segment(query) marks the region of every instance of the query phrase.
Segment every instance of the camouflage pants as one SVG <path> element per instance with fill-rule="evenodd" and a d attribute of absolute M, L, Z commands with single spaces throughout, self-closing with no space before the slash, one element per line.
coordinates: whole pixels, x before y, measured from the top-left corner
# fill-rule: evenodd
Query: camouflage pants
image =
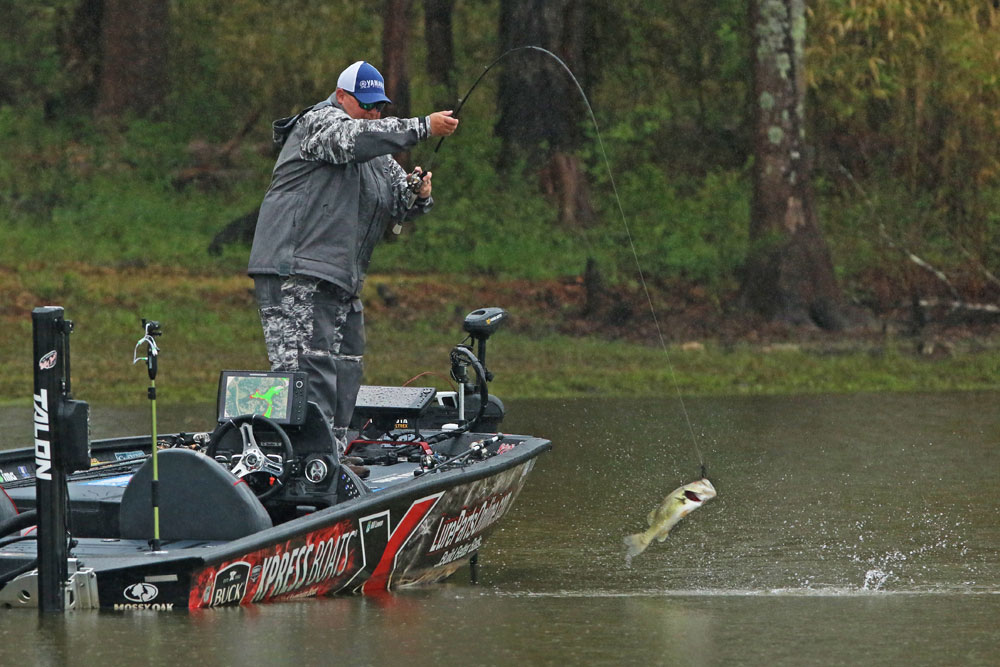
<path fill-rule="evenodd" d="M 362 377 L 362 359 L 365 343 L 363 313 L 355 296 L 330 283 L 314 278 L 302 276 L 283 278 L 275 276 L 255 276 L 255 288 L 268 356 L 273 371 L 306 371 L 309 375 L 308 400 L 315 401 L 332 428 L 340 451 L 346 446 L 346 432 L 350 422 Z"/>

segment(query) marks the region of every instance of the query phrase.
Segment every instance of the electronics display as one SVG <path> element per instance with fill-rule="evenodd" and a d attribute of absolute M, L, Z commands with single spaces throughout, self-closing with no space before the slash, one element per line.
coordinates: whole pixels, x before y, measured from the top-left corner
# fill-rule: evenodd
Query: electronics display
<path fill-rule="evenodd" d="M 249 414 L 262 415 L 281 425 L 301 425 L 305 418 L 307 394 L 307 374 L 303 372 L 226 371 L 221 372 L 220 376 L 218 400 L 218 419 L 220 423 L 233 418 Z"/>

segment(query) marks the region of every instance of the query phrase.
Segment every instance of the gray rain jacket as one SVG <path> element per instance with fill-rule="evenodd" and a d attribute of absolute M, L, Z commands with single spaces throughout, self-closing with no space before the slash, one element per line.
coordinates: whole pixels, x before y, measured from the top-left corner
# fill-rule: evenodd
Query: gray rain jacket
<path fill-rule="evenodd" d="M 260 207 L 248 268 L 249 275 L 308 275 L 328 281 L 355 295 L 359 295 L 373 250 L 390 224 L 428 211 L 433 200 L 417 200 L 417 204 L 407 211 L 406 173 L 390 154 L 407 149 L 429 136 L 429 118 L 352 119 L 335 103 L 323 102 L 304 114 L 293 127 L 280 152 L 272 174 L 272 181 Z"/>

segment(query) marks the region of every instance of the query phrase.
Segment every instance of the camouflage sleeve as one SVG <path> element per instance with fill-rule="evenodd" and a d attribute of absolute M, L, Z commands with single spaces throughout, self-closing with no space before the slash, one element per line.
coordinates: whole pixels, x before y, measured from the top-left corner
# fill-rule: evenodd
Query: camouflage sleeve
<path fill-rule="evenodd" d="M 374 120 L 353 119 L 337 107 L 325 107 L 308 113 L 301 120 L 305 125 L 305 132 L 300 144 L 300 154 L 303 159 L 342 164 L 350 162 L 364 162 L 378 156 L 406 150 L 429 135 L 427 118 L 399 118 L 391 117 Z"/>

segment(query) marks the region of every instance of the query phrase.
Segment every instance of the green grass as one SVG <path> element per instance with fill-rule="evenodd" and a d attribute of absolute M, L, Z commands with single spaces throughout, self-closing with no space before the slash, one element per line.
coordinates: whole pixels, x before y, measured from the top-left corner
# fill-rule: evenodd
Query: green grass
<path fill-rule="evenodd" d="M 47 302 L 63 306 L 76 327 L 72 337 L 72 377 L 75 396 L 96 404 L 143 404 L 148 383 L 144 364 L 132 365 L 134 345 L 142 335 L 140 318 L 159 319 L 163 327 L 157 384 L 160 403 L 213 402 L 219 371 L 225 368 L 260 369 L 268 366 L 250 282 L 241 272 L 194 273 L 183 269 L 150 267 L 118 270 L 81 265 L 33 266 L 16 273 L 1 274 L 17 305 L 3 310 L 0 351 L 0 403 L 28 403 L 32 391 L 30 308 Z M 489 363 L 496 376 L 492 390 L 504 398 L 611 396 L 653 397 L 866 392 L 971 390 L 995 388 L 1000 365 L 1000 350 L 992 348 L 956 348 L 948 358 L 929 358 L 914 354 L 909 339 L 891 339 L 853 349 L 835 351 L 792 346 L 722 345 L 706 340 L 702 350 L 667 349 L 618 341 L 552 335 L 538 336 L 519 331 L 515 325 L 499 332 L 490 342 Z M 449 349 L 463 338 L 460 327 L 463 303 L 444 301 L 414 321 L 396 317 L 390 308 L 369 312 L 365 382 L 373 384 L 401 384 L 424 370 L 438 373 L 422 381 L 446 390 Z M 378 276 L 373 279 L 391 284 L 391 277 Z"/>
<path fill-rule="evenodd" d="M 233 160 L 242 174 L 211 188 L 175 187 L 173 176 L 193 163 L 185 148 L 188 138 L 170 124 L 136 121 L 112 131 L 88 122 L 51 124 L 9 107 L 0 107 L 0 204 L 4 234 L 0 258 L 0 402 L 28 402 L 31 394 L 31 308 L 59 304 L 76 324 L 73 340 L 73 384 L 78 396 L 97 403 L 142 403 L 147 382 L 143 367 L 131 364 L 142 318 L 158 319 L 164 326 L 158 383 L 160 401 L 171 403 L 213 401 L 218 373 L 223 368 L 264 368 L 267 364 L 250 281 L 244 274 L 248 248 L 231 246 L 219 258 L 207 255 L 208 243 L 229 221 L 257 207 L 267 184 L 272 159 L 248 146 Z M 608 281 L 628 285 L 638 277 L 630 236 L 646 277 L 672 284 L 698 285 L 711 302 L 732 290 L 746 243 L 749 190 L 746 168 L 684 177 L 648 164 L 627 162 L 616 176 L 629 231 L 623 225 L 602 164 L 591 164 L 589 182 L 599 218 L 587 227 L 561 227 L 553 207 L 530 179 L 513 173 L 500 177 L 494 167 L 499 146 L 486 119 L 469 119 L 464 135 L 451 139 L 434 165 L 436 210 L 407 230 L 400 242 L 383 244 L 376 254 L 367 290 L 378 280 L 405 294 L 407 277 L 431 274 L 460 287 L 467 297 L 481 290 L 464 287 L 472 280 L 548 280 L 580 275 L 588 258 L 595 258 Z M 1000 356 L 994 347 L 959 347 L 946 358 L 919 358 L 907 339 L 891 339 L 834 355 L 818 349 L 774 349 L 748 344 L 725 346 L 707 340 L 701 352 L 598 339 L 539 334 L 567 313 L 556 304 L 529 327 L 510 326 L 491 342 L 490 364 L 496 375 L 494 391 L 503 397 L 652 396 L 993 389 Z M 472 305 L 456 296 L 445 296 L 404 318 L 390 309 L 369 309 L 365 382 L 396 385 L 425 370 L 447 375 L 449 348 L 461 338 L 460 318 Z M 852 220 L 863 217 L 857 208 L 834 206 L 824 211 L 833 254 L 852 258 L 838 265 L 841 281 L 854 295 L 867 293 L 851 279 L 884 266 L 889 277 L 906 263 L 878 246 L 875 231 L 858 234 Z M 910 221 L 901 201 L 888 197 L 877 219 Z M 415 148 L 412 160 L 426 164 L 432 145 Z"/>

